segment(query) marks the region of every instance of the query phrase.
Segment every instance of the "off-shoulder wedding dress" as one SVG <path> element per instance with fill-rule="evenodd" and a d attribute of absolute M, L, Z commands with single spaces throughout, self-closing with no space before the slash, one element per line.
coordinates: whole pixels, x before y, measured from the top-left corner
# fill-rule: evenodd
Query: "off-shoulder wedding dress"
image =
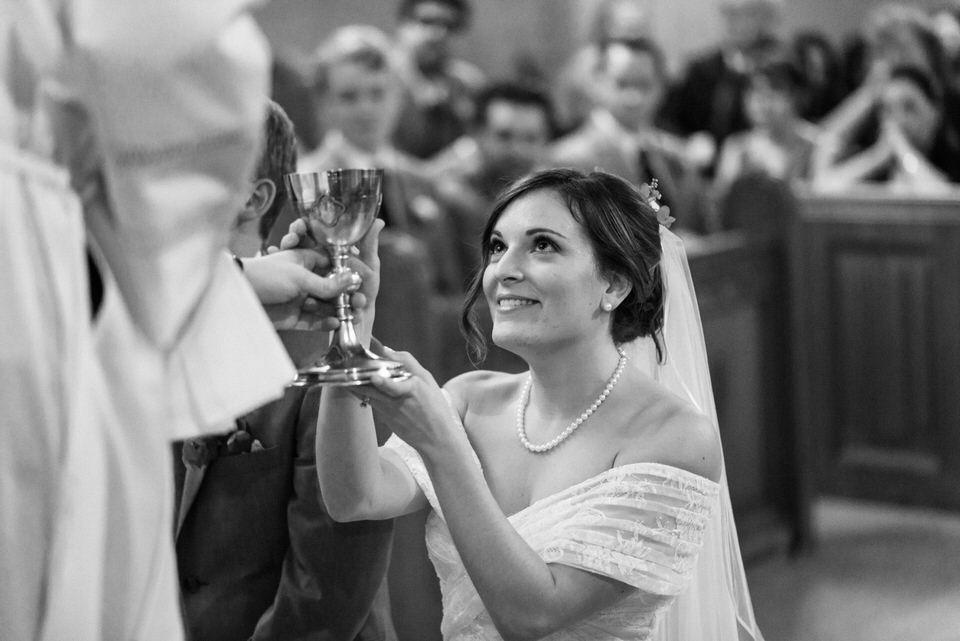
<path fill-rule="evenodd" d="M 602 641 L 651 639 L 660 616 L 689 582 L 710 516 L 716 510 L 719 486 L 715 482 L 674 467 L 653 463 L 637 463 L 614 468 L 538 501 L 508 518 L 513 526 L 545 561 L 567 565 L 621 581 L 638 589 L 628 597 L 569 628 L 546 637 L 552 641 Z M 427 549 L 439 577 L 443 603 L 442 635 L 446 641 L 490 641 L 500 638 L 463 565 L 444 520 L 434 489 L 422 460 L 412 448 L 395 438 L 389 445 L 403 458 L 433 507 L 426 526 Z"/>
<path fill-rule="evenodd" d="M 675 467 L 650 461 L 615 467 L 535 502 L 508 518 L 511 524 L 544 561 L 571 566 L 620 581 L 637 589 L 617 603 L 545 638 L 554 641 L 763 641 L 754 618 L 741 560 L 724 469 L 719 483 Z M 651 339 L 641 339 L 627 346 L 633 366 L 643 369 L 671 391 L 686 399 L 716 424 L 716 414 L 698 308 L 682 243 L 678 237 L 661 227 L 662 266 L 667 294 L 664 333 L 666 359 L 659 363 Z M 422 459 L 416 451 L 394 435 L 386 445 L 402 458 L 433 508 L 426 525 L 427 549 L 440 581 L 443 603 L 442 633 L 445 641 L 495 641 L 501 639 L 464 567 L 443 518 L 443 512 Z"/>

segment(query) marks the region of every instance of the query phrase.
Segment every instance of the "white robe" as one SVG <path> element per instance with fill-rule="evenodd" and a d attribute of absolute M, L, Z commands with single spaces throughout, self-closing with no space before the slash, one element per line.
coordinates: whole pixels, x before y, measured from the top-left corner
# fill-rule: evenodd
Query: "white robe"
<path fill-rule="evenodd" d="M 268 50 L 241 0 L 198 3 L 188 0 L 67 0 L 60 9 L 71 33 L 64 39 L 50 4 L 31 0 L 0 0 L 0 150 L 0 509 L 0 639 L 175 640 L 182 638 L 172 534 L 173 500 L 169 442 L 226 427 L 233 418 L 279 395 L 294 371 L 251 289 L 222 250 L 257 152 L 267 86 Z M 96 150 L 107 191 L 100 206 L 81 207 L 65 170 L 51 163 L 47 149 L 17 123 L 40 121 L 47 103 L 24 93 L 30 85 L 80 107 L 89 119 Z M 86 233 L 105 260 L 106 291 L 97 323 L 91 323 L 83 248 Z M 60 128 L 56 140 L 67 143 L 79 130 Z"/>

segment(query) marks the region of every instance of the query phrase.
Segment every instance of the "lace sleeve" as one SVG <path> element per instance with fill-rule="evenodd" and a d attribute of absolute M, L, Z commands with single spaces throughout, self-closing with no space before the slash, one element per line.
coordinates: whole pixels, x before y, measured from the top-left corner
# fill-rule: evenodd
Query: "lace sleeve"
<path fill-rule="evenodd" d="M 616 579 L 650 594 L 672 596 L 681 593 L 689 582 L 696 564 L 707 524 L 717 504 L 718 486 L 710 480 L 667 466 L 646 463 L 615 468 L 555 500 L 556 505 L 534 511 L 536 518 L 517 526 L 529 535 L 528 540 L 547 562 L 571 566 Z"/>

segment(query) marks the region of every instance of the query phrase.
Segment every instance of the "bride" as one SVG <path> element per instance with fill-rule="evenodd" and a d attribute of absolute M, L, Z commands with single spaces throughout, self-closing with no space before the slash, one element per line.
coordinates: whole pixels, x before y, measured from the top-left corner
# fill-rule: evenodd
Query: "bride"
<path fill-rule="evenodd" d="M 383 348 L 388 357 L 402 361 L 414 376 L 404 381 L 375 380 L 371 387 L 324 390 L 317 430 L 317 459 L 323 497 L 333 518 L 343 521 L 392 518 L 428 507 L 427 545 L 442 586 L 444 640 L 551 639 L 714 641 L 759 640 L 736 539 L 698 311 L 681 242 L 657 222 L 656 203 L 619 178 L 605 173 L 546 169 L 508 188 L 495 205 L 482 237 L 483 265 L 469 291 L 463 322 L 477 349 L 484 349 L 471 312 L 482 300 L 491 308 L 494 342 L 524 358 L 530 371 L 520 374 L 480 371 L 462 374 L 441 389 L 412 356 Z M 395 433 L 386 446 L 377 447 L 373 416 Z M 360 332 L 369 341 L 374 304 L 361 317 Z"/>

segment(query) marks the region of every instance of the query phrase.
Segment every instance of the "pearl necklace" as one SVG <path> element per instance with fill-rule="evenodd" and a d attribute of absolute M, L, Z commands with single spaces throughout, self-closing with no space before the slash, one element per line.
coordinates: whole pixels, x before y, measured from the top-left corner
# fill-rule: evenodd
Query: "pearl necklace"
<path fill-rule="evenodd" d="M 609 395 L 617 383 L 626 365 L 627 356 L 624 350 L 618 345 L 617 349 L 619 356 L 617 367 L 607 382 L 603 390 L 595 401 L 577 418 L 570 425 L 554 438 L 542 444 L 534 444 L 528 439 L 525 429 L 525 413 L 528 405 L 532 381 L 532 375 L 528 377 L 521 394 L 517 412 L 517 431 L 520 442 L 528 451 L 539 454 L 548 452 L 555 448 L 567 439 L 596 411 Z"/>

